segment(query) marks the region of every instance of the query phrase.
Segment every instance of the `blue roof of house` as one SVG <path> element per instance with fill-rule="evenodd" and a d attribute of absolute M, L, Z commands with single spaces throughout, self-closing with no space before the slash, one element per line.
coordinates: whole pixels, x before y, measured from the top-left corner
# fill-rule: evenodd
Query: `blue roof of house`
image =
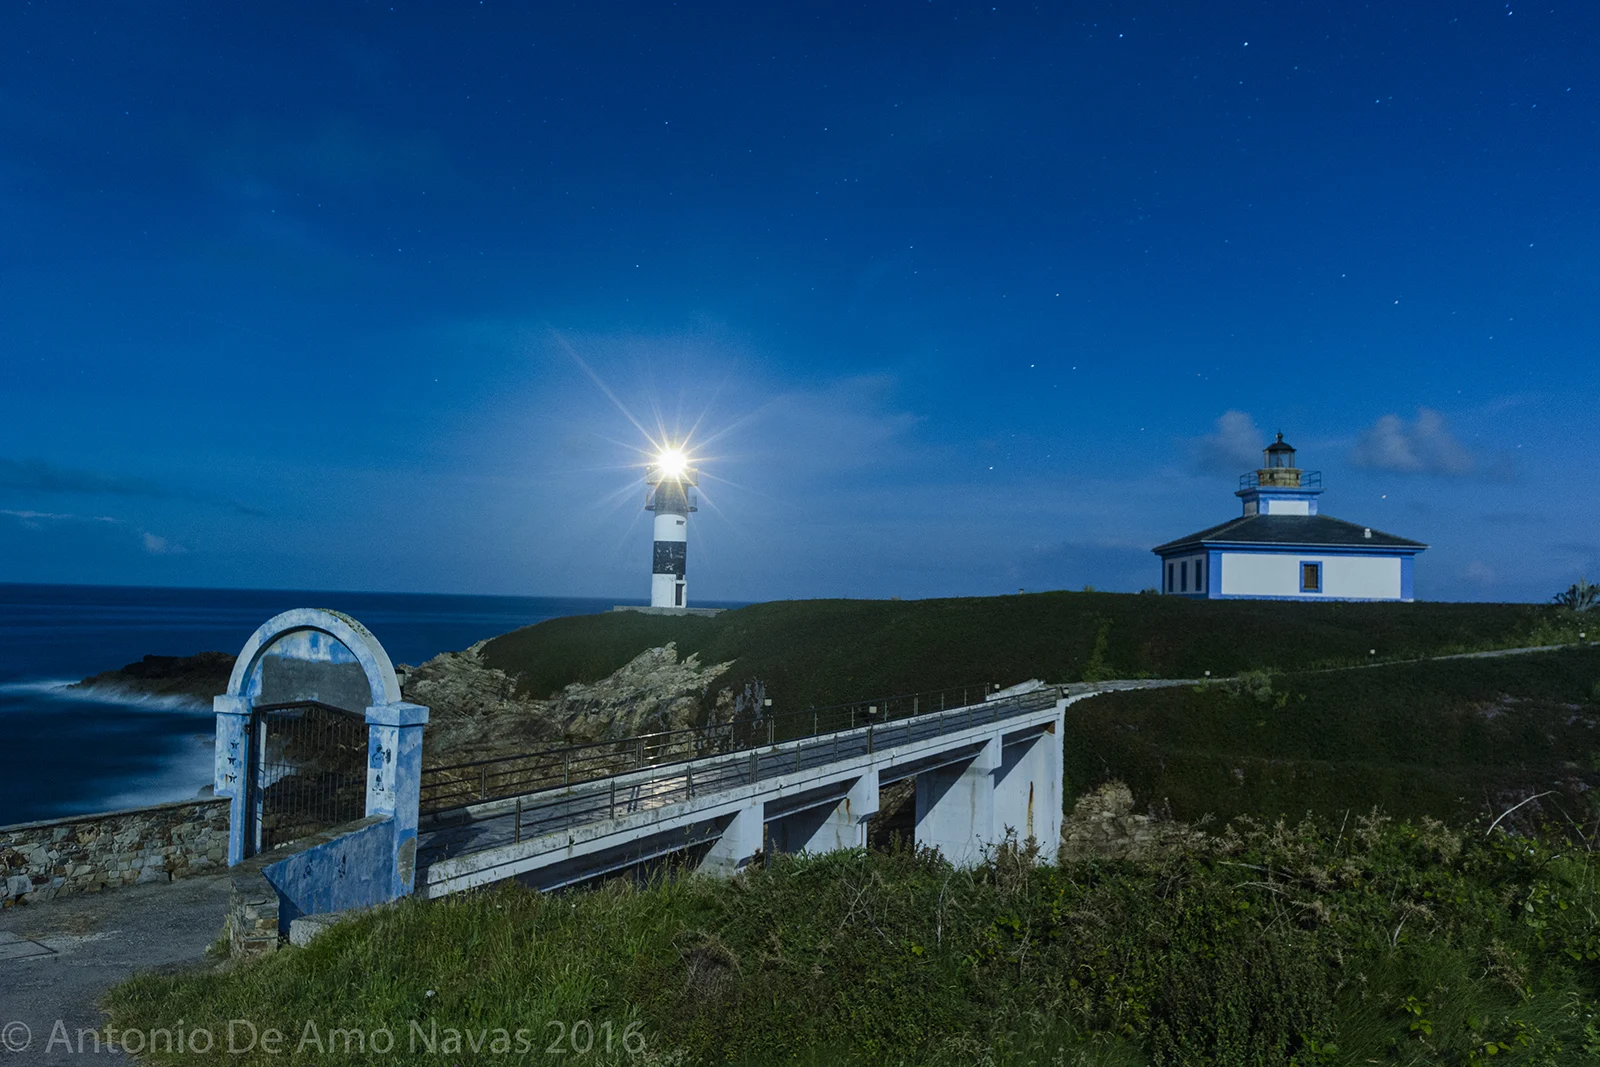
<path fill-rule="evenodd" d="M 1216 544 L 1240 544 L 1270 546 L 1292 546 L 1421 550 L 1430 547 L 1424 543 L 1381 532 L 1363 526 L 1321 514 L 1308 516 L 1290 515 L 1254 515 L 1244 516 L 1158 546 L 1151 551 L 1157 554 L 1166 554 L 1179 549 Z"/>

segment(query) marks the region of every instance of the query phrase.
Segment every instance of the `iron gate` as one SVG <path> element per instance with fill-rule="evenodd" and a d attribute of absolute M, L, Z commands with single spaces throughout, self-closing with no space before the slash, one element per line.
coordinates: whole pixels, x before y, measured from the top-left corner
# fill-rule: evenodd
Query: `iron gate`
<path fill-rule="evenodd" d="M 252 760 L 247 807 L 252 816 L 252 832 L 246 836 L 247 850 L 254 855 L 334 826 L 360 819 L 365 815 L 368 750 L 368 727 L 362 715 L 315 701 L 257 707 L 252 714 Z"/>

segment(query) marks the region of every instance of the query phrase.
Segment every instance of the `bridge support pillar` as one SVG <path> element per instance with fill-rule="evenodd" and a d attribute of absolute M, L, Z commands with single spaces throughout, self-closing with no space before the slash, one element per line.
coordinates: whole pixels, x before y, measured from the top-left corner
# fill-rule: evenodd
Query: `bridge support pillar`
<path fill-rule="evenodd" d="M 867 821 L 877 812 L 879 800 L 879 774 L 876 766 L 869 766 L 850 786 L 844 797 L 837 804 L 808 809 L 775 819 L 768 825 L 767 837 L 773 849 L 781 852 L 818 854 L 832 851 L 866 847 Z"/>
<path fill-rule="evenodd" d="M 1036 737 L 1003 748 L 994 788 L 993 832 L 997 841 L 1009 830 L 1013 830 L 1021 843 L 1031 839 L 1037 844 L 1039 862 L 1055 863 L 1061 834 L 1063 787 L 1062 712 L 1058 711 L 1058 718 Z"/>
<path fill-rule="evenodd" d="M 937 847 L 944 858 L 958 868 L 976 867 L 982 860 L 984 847 L 996 842 L 995 799 L 995 777 L 1001 763 L 1001 737 L 997 734 L 991 738 L 969 762 L 939 768 L 917 775 L 915 781 L 915 839 L 917 846 Z"/>
<path fill-rule="evenodd" d="M 750 863 L 763 848 L 763 802 L 757 798 L 739 809 L 733 816 L 721 836 L 703 858 L 699 867 L 700 871 L 711 875 L 730 876 L 737 873 Z"/>

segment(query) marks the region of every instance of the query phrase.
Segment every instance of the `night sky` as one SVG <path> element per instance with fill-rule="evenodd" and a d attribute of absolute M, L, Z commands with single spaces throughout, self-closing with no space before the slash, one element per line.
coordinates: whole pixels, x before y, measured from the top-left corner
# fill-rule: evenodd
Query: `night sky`
<path fill-rule="evenodd" d="M 7 3 L 0 15 L 0 580 L 647 597 L 651 538 L 641 477 L 648 439 L 688 435 L 704 470 L 689 552 L 692 599 L 930 595 L 1155 585 L 1154 545 L 1237 515 L 1236 480 L 1280 428 L 1327 484 L 1323 512 L 1432 544 L 1416 565 L 1421 599 L 1544 599 L 1582 574 L 1600 578 L 1600 61 L 1600 5 L 1472 3 L 763 4 Z"/>

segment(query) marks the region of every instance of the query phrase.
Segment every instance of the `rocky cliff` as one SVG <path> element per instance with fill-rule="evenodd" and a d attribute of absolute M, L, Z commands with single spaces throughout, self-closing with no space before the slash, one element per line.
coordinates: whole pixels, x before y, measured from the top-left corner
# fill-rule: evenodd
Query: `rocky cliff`
<path fill-rule="evenodd" d="M 67 688 L 108 690 L 121 694 L 189 698 L 209 706 L 212 696 L 225 692 L 235 656 L 222 652 L 202 652 L 195 655 L 181 657 L 175 656 L 147 655 L 140 661 L 86 678 Z"/>
<path fill-rule="evenodd" d="M 429 763 L 462 762 L 539 748 L 683 728 L 693 723 L 717 680 L 732 664 L 701 665 L 696 654 L 680 659 L 674 643 L 646 650 L 604 680 L 570 685 L 550 699 L 531 699 L 518 693 L 517 679 L 484 663 L 482 641 L 463 651 L 444 653 L 415 668 L 401 664 L 397 669 L 405 699 L 431 708 L 426 750 Z M 202 704 L 225 690 L 235 657 L 219 651 L 184 657 L 148 655 L 140 661 L 84 679 L 74 689 L 100 689 L 125 694 L 190 698 Z M 747 692 L 719 691 L 711 704 L 718 719 L 726 719 L 747 705 L 759 706 L 761 692 L 746 685 Z"/>
<path fill-rule="evenodd" d="M 692 724 L 716 680 L 730 668 L 730 663 L 702 666 L 696 654 L 680 659 L 674 642 L 643 652 L 607 678 L 591 683 L 572 683 L 551 699 L 530 699 L 518 693 L 516 679 L 484 663 L 481 642 L 464 651 L 443 654 L 417 667 L 400 667 L 405 698 L 431 708 L 425 756 L 430 764 L 459 762 L 524 751 L 553 744 L 576 743 L 681 728 Z M 731 690 L 717 693 L 716 707 L 734 704 Z"/>

